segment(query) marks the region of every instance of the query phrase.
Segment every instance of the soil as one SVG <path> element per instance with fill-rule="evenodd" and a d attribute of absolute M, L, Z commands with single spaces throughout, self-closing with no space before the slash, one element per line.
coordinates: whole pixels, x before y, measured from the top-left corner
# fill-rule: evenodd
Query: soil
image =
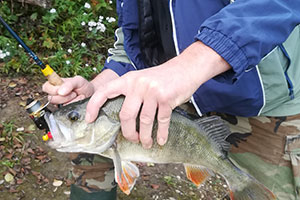
<path fill-rule="evenodd" d="M 59 200 L 64 200 L 69 198 L 70 188 L 70 184 L 67 179 L 70 168 L 70 163 L 65 153 L 57 152 L 47 147 L 46 143 L 41 138 L 44 132 L 37 129 L 25 110 L 26 98 L 31 97 L 45 102 L 47 95 L 41 91 L 41 87 L 45 79 L 42 77 L 10 77 L 0 76 L 0 130 L 7 123 L 12 123 L 14 127 L 12 135 L 22 134 L 22 142 L 13 140 L 12 147 L 6 144 L 8 136 L 6 136 L 6 141 L 0 141 L 0 199 L 11 200 L 48 200 L 52 199 Z M 128 196 L 118 190 L 118 199 L 123 200 L 146 200 L 150 199 L 159 200 L 163 199 L 168 200 L 173 200 L 180 199 L 184 200 L 203 199 L 207 200 L 220 199 L 227 199 L 227 186 L 224 180 L 218 175 L 209 179 L 206 183 L 197 188 L 187 179 L 182 165 L 168 164 L 163 165 L 148 163 L 138 163 L 141 175 L 136 184 L 131 194 Z M 9 173 L 14 177 L 13 182 L 6 182 L 5 175 Z M 57 187 L 53 186 L 54 180 L 61 180 L 63 184 Z M 8 166 L 4 164 L 4 160 L 14 162 L 16 166 Z M 3 138 L 0 131 L 0 139 Z"/>

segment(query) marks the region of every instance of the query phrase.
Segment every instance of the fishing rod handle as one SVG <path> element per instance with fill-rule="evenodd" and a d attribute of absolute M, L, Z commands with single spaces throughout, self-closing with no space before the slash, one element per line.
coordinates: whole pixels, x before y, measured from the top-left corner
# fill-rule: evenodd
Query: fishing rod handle
<path fill-rule="evenodd" d="M 47 64 L 46 65 L 45 69 L 40 70 L 44 73 L 45 78 L 46 76 L 50 84 L 55 85 L 53 86 L 58 86 L 63 84 L 63 81 L 59 75 Z"/>

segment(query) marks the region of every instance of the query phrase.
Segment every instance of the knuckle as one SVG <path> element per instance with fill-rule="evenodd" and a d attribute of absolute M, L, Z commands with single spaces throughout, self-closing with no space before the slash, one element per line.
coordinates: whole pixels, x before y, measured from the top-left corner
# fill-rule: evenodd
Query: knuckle
<path fill-rule="evenodd" d="M 157 98 L 159 102 L 159 103 L 164 104 L 168 104 L 168 103 L 170 99 L 168 94 L 163 89 L 159 89 L 157 93 Z"/>
<path fill-rule="evenodd" d="M 154 119 L 151 117 L 145 114 L 141 114 L 140 117 L 140 123 L 147 125 L 149 125 L 153 124 Z"/>
<path fill-rule="evenodd" d="M 168 124 L 170 122 L 171 116 L 158 116 L 158 118 L 157 119 L 159 124 Z"/>
<path fill-rule="evenodd" d="M 79 81 L 81 81 L 85 79 L 81 76 L 77 75 L 74 77 L 74 80 Z"/>

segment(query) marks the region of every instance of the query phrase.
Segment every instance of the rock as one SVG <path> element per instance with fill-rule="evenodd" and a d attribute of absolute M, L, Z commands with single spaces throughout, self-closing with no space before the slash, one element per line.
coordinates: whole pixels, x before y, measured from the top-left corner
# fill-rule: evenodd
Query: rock
<path fill-rule="evenodd" d="M 13 88 L 17 86 L 18 85 L 14 82 L 10 82 L 8 85 L 8 87 Z"/>
<path fill-rule="evenodd" d="M 11 182 L 14 180 L 14 176 L 12 174 L 8 173 L 7 173 L 4 178 L 6 182 L 10 183 Z"/>
<path fill-rule="evenodd" d="M 20 127 L 16 129 L 17 132 L 21 132 L 25 130 L 24 127 Z"/>
<path fill-rule="evenodd" d="M 63 181 L 54 179 L 53 184 L 53 186 L 58 187 L 60 187 L 63 183 Z"/>

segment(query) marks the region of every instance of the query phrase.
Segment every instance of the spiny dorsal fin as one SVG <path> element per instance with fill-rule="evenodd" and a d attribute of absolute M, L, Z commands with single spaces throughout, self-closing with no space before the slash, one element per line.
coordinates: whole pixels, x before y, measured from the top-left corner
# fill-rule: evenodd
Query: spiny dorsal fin
<path fill-rule="evenodd" d="M 207 117 L 203 117 L 196 120 L 194 121 L 199 124 L 199 125 L 211 140 L 213 140 L 221 151 L 228 152 L 230 148 L 230 143 L 227 142 L 226 139 L 231 133 L 228 125 L 218 116 L 211 116 Z"/>

